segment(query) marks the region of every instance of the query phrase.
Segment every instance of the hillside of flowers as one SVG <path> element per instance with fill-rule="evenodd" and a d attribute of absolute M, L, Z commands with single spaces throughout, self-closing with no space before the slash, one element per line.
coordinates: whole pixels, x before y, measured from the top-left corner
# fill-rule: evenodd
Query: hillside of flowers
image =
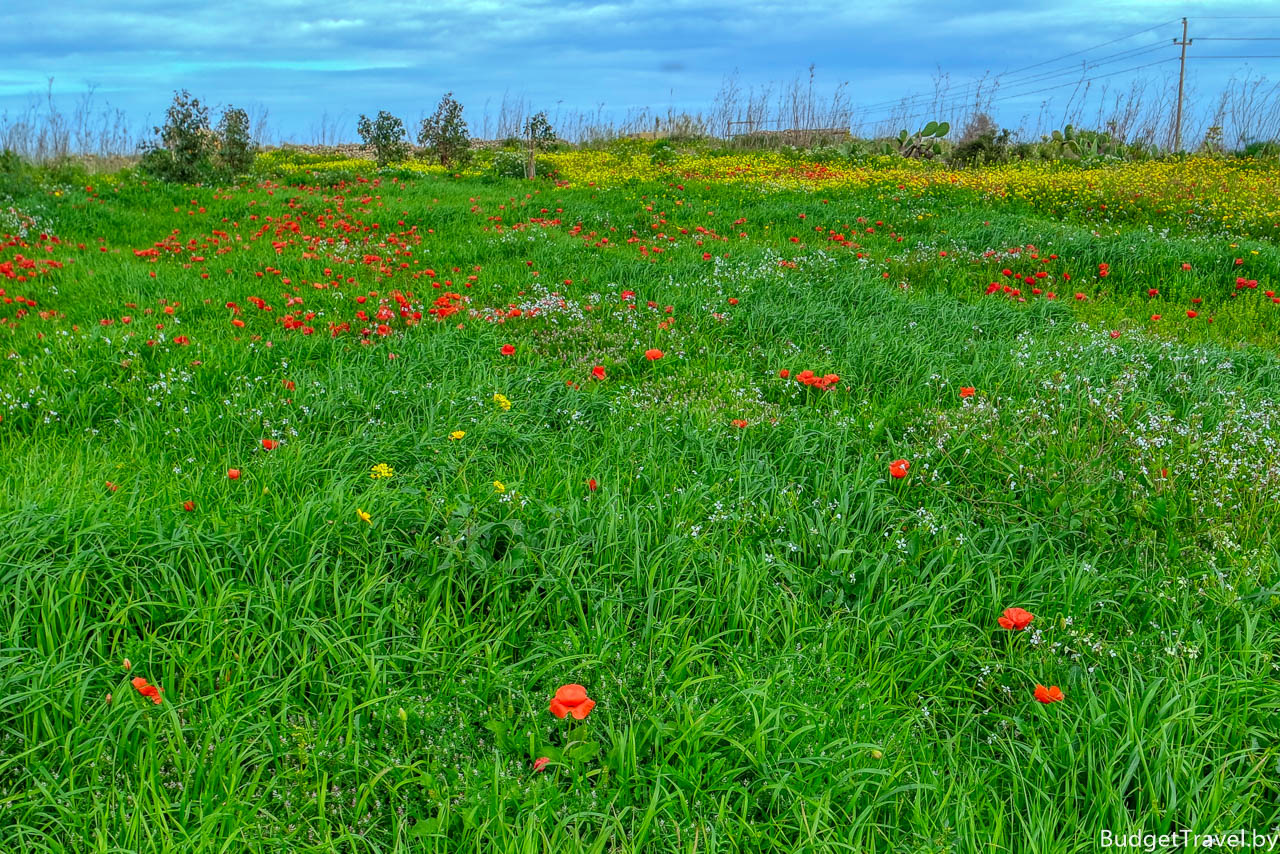
<path fill-rule="evenodd" d="M 675 154 L 622 147 L 539 153 L 551 174 L 537 181 L 497 177 L 483 159 L 457 168 L 278 151 L 259 156 L 250 177 L 220 185 L 164 183 L 138 169 L 90 176 L 68 170 L 0 188 L 0 679 L 0 840 L 4 851 L 961 851 L 980 827 L 989 851 L 1092 851 L 1102 829 L 1208 833 L 1280 822 L 1280 593 L 1274 522 L 1280 495 L 1280 168 L 1275 161 L 1210 156 L 1093 164 L 1026 162 L 961 170 L 893 157 L 856 164 L 769 152 Z"/>

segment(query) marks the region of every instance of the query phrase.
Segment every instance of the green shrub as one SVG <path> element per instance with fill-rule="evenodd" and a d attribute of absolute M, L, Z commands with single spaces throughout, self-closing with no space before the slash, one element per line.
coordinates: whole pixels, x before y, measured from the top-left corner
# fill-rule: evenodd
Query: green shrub
<path fill-rule="evenodd" d="M 210 179 L 214 169 L 211 157 L 216 153 L 217 139 L 209 124 L 208 108 L 186 90 L 175 92 L 173 100 L 167 110 L 164 126 L 153 128 L 158 139 L 144 145 L 144 154 L 140 166 L 146 171 L 163 180 L 174 182 L 195 183 Z"/>
<path fill-rule="evenodd" d="M 434 114 L 422 121 L 417 139 L 418 143 L 422 146 L 444 166 L 463 165 L 470 159 L 470 139 L 466 124 L 462 116 L 463 107 L 449 92 L 445 94 L 440 101 Z"/>
<path fill-rule="evenodd" d="M 357 128 L 365 150 L 373 150 L 378 167 L 405 160 L 409 156 L 410 149 L 404 124 L 399 118 L 385 111 L 380 111 L 373 120 L 362 114 L 359 118 Z"/>
<path fill-rule="evenodd" d="M 256 146 L 251 137 L 249 116 L 244 109 L 228 107 L 223 113 L 218 126 L 218 162 L 221 167 L 232 175 L 242 175 L 248 173 L 252 167 L 256 152 Z"/>
<path fill-rule="evenodd" d="M 0 194 L 17 196 L 26 194 L 34 190 L 36 184 L 34 176 L 34 170 L 15 152 L 9 149 L 4 149 L 0 154 Z"/>
<path fill-rule="evenodd" d="M 485 171 L 486 175 L 496 178 L 527 178 L 528 161 L 526 153 L 520 151 L 500 150 L 493 153 L 492 161 Z M 550 163 L 541 159 L 535 159 L 535 177 L 550 177 L 554 171 Z"/>

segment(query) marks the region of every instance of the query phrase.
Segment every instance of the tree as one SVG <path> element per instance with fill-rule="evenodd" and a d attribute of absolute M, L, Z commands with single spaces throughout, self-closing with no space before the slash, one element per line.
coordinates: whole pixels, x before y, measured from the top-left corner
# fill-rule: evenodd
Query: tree
<path fill-rule="evenodd" d="M 186 90 L 175 92 L 173 100 L 167 111 L 164 125 L 153 129 L 159 141 L 146 144 L 143 166 L 165 180 L 179 182 L 196 182 L 208 177 L 211 170 L 210 158 L 217 146 L 217 140 L 209 124 L 208 108 Z"/>
<path fill-rule="evenodd" d="M 443 96 L 434 114 L 422 121 L 418 137 L 419 144 L 429 150 L 446 167 L 454 163 L 464 163 L 470 156 L 470 138 L 465 121 L 462 116 L 463 106 L 452 97 L 451 91 Z"/>
<path fill-rule="evenodd" d="M 385 111 L 379 111 L 375 119 L 371 120 L 363 114 L 359 117 L 357 129 L 365 149 L 372 149 L 378 166 L 382 167 L 394 162 L 404 161 L 410 152 L 404 124 L 400 119 Z"/>
<path fill-rule="evenodd" d="M 527 149 L 526 178 L 532 181 L 536 176 L 536 150 L 544 150 L 555 142 L 556 136 L 554 131 L 547 118 L 545 111 L 540 111 L 527 119 L 524 126 L 524 136 Z"/>
<path fill-rule="evenodd" d="M 233 175 L 241 175 L 247 173 L 252 166 L 256 151 L 256 146 L 252 140 L 249 116 L 245 110 L 229 106 L 222 114 L 217 130 L 218 136 L 218 158 L 220 165 Z"/>

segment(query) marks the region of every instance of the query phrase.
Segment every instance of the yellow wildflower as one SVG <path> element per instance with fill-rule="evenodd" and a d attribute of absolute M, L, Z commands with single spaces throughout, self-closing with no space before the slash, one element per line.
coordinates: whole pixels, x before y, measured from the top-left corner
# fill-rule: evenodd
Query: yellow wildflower
<path fill-rule="evenodd" d="M 359 518 L 366 523 L 371 524 L 371 515 L 360 508 L 357 508 L 356 511 Z"/>
<path fill-rule="evenodd" d="M 383 462 L 373 466 L 371 470 L 371 478 L 376 479 L 391 478 L 394 474 L 394 469 Z"/>
<path fill-rule="evenodd" d="M 500 393 L 495 393 L 493 396 L 493 401 L 504 411 L 509 411 L 512 405 L 510 400 Z"/>
<path fill-rule="evenodd" d="M 454 441 L 462 439 L 466 435 L 465 431 L 459 430 L 455 430 L 449 434 L 449 439 Z"/>
<path fill-rule="evenodd" d="M 496 492 L 501 493 L 505 491 L 505 485 L 501 481 L 495 480 L 493 483 Z"/>

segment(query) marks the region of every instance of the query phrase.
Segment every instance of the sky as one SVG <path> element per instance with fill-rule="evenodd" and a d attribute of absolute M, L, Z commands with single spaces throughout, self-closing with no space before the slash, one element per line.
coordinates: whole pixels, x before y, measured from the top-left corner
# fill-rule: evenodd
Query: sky
<path fill-rule="evenodd" d="M 1188 47 L 1188 123 L 1205 123 L 1213 97 L 1231 75 L 1280 80 L 1280 58 L 1209 58 L 1280 55 L 1280 1 L 1167 3 L 1150 0 L 1074 0 L 1070 3 L 997 0 L 976 4 L 919 0 L 869 2 L 792 0 L 614 0 L 600 3 L 577 0 L 441 0 L 341 3 L 324 0 L 261 0 L 254 2 L 7 0 L 0 4 L 0 110 L 11 123 L 42 100 L 50 77 L 58 109 L 69 113 L 91 88 L 95 111 L 120 110 L 134 130 L 158 123 L 175 89 L 186 89 L 216 109 L 232 103 L 265 118 L 271 141 L 354 140 L 358 115 L 388 109 L 413 126 L 449 90 L 462 102 L 474 136 L 494 135 L 503 98 L 570 123 L 570 116 L 590 113 L 617 122 L 646 108 L 655 113 L 707 111 L 729 75 L 744 93 L 807 78 L 812 64 L 815 90 L 825 101 L 841 83 L 846 100 L 863 108 L 856 116 L 873 125 L 893 112 L 887 101 L 934 91 L 935 76 L 944 71 L 952 84 L 952 107 L 966 102 L 970 80 L 1006 72 L 990 111 L 1005 126 L 1056 125 L 1080 99 L 1077 78 L 1098 76 L 1087 95 L 1096 101 L 1138 82 L 1147 85 L 1149 106 L 1176 93 L 1179 19 L 1189 15 L 1191 38 L 1277 37 L 1275 41 L 1199 41 Z M 932 119 L 929 103 L 915 103 L 908 123 Z"/>

